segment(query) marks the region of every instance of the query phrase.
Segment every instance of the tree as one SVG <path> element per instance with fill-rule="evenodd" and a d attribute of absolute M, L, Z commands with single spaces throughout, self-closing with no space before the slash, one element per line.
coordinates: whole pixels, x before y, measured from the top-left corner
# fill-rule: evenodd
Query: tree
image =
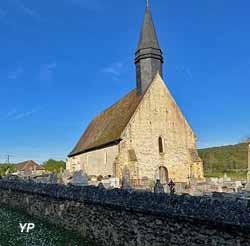
<path fill-rule="evenodd" d="M 12 173 L 16 171 L 16 166 L 15 164 L 3 163 L 5 164 L 0 164 L 0 176 L 5 176 L 7 170 L 9 170 L 9 173 Z"/>
<path fill-rule="evenodd" d="M 54 171 L 58 173 L 62 170 L 66 169 L 66 162 L 62 160 L 58 161 L 57 160 L 49 159 L 49 160 L 44 162 L 43 165 L 44 168 L 49 171 L 54 172 Z"/>

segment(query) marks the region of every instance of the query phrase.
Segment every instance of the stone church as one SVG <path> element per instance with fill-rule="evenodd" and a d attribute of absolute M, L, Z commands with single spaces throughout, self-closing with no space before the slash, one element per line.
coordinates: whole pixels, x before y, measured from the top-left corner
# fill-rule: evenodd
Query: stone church
<path fill-rule="evenodd" d="M 169 178 L 176 182 L 186 182 L 192 177 L 203 180 L 203 164 L 198 155 L 196 147 L 196 136 L 177 104 L 163 80 L 163 54 L 161 50 L 151 15 L 149 6 L 147 6 L 138 46 L 135 55 L 136 77 L 136 88 L 130 92 L 110 107 L 99 114 L 92 120 L 87 128 L 74 148 L 68 156 L 67 169 L 71 171 L 79 170 L 83 169 L 88 175 L 103 176 L 110 176 L 122 178 L 125 172 L 129 174 L 131 185 L 147 185 L 159 178 L 163 184 L 168 182 Z"/>

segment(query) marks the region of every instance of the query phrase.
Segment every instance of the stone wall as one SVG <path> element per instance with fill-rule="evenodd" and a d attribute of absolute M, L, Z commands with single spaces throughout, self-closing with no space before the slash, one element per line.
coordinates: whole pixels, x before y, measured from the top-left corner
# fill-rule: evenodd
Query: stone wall
<path fill-rule="evenodd" d="M 250 245 L 250 237 L 249 233 L 250 225 L 250 201 L 246 199 L 235 198 L 226 198 L 219 194 L 215 194 L 211 197 L 194 197 L 187 195 L 180 196 L 165 194 L 156 194 L 149 192 L 144 192 L 123 190 L 119 189 L 109 190 L 93 187 L 70 187 L 59 185 L 36 184 L 12 181 L 0 181 L 0 206 L 6 206 L 21 209 L 32 215 L 46 220 L 54 224 L 57 224 L 71 230 L 78 231 L 84 237 L 97 243 L 97 245 L 108 245 L 117 246 L 123 245 L 136 246 L 187 245 Z"/>
<path fill-rule="evenodd" d="M 118 153 L 118 145 L 114 145 L 114 146 L 107 147 L 102 149 L 96 150 L 78 155 L 74 157 L 69 158 L 67 162 L 67 169 L 71 171 L 83 170 L 89 175 L 93 175 L 97 176 L 101 175 L 103 176 L 114 175 L 114 168 L 115 158 L 117 157 Z"/>

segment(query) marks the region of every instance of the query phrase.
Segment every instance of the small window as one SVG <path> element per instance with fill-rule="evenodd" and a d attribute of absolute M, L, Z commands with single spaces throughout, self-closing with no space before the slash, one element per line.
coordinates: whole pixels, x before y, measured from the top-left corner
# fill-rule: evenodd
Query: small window
<path fill-rule="evenodd" d="M 159 148 L 159 153 L 163 153 L 164 152 L 163 143 L 163 138 L 161 137 L 160 136 L 158 140 Z"/>

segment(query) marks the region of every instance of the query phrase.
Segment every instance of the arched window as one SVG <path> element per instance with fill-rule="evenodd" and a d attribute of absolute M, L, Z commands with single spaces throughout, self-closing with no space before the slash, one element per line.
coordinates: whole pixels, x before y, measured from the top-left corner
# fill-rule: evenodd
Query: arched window
<path fill-rule="evenodd" d="M 163 153 L 164 152 L 163 139 L 164 138 L 160 137 L 158 138 L 159 152 L 159 153 Z"/>

